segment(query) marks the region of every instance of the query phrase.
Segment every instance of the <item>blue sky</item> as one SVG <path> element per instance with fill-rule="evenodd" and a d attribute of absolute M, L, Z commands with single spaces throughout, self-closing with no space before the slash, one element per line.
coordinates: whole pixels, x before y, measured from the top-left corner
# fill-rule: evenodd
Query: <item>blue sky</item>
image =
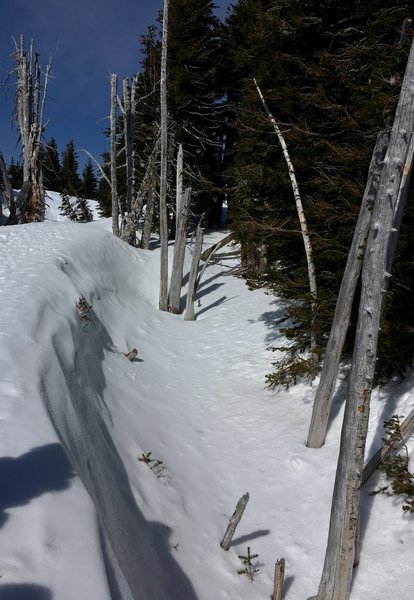
<path fill-rule="evenodd" d="M 4 80 L 7 74 L 13 67 L 14 37 L 17 41 L 22 32 L 28 42 L 33 38 L 42 66 L 46 66 L 50 53 L 57 51 L 53 60 L 53 77 L 49 84 L 49 97 L 46 108 L 47 127 L 45 133 L 46 140 L 55 137 L 60 151 L 73 138 L 77 149 L 85 148 L 98 158 L 108 147 L 103 133 L 108 124 L 107 117 L 109 113 L 109 72 L 117 73 L 120 79 L 139 71 L 139 38 L 149 24 L 153 23 L 162 5 L 162 0 L 40 0 L 2 0 L 0 19 L 0 81 Z M 11 156 L 19 159 L 18 133 L 11 125 L 12 100 L 14 92 L 12 87 L 7 93 L 7 98 L 0 97 L 0 149 L 9 163 Z M 230 0 L 215 0 L 218 17 L 224 17 Z M 79 161 L 82 166 L 87 157 L 79 152 Z"/>

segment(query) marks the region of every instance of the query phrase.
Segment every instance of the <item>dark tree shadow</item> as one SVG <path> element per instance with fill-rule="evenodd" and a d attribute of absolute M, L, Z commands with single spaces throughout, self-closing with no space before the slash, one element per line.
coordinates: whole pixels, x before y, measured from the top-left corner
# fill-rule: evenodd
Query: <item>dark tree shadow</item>
<path fill-rule="evenodd" d="M 33 584 L 12 584 L 8 585 L 0 585 L 0 600 L 52 600 L 52 595 L 49 589 L 45 587 Z"/>
<path fill-rule="evenodd" d="M 275 341 L 281 337 L 280 329 L 288 324 L 288 321 L 285 315 L 285 305 L 281 305 L 277 310 L 271 311 L 267 311 L 261 315 L 255 322 L 255 320 L 249 321 L 253 323 L 256 322 L 263 322 L 269 330 L 265 338 L 266 344 L 271 344 Z M 270 304 L 277 303 L 275 301 Z"/>
<path fill-rule="evenodd" d="M 230 547 L 240 545 L 250 541 L 270 534 L 270 530 L 268 529 L 264 529 L 266 530 L 258 530 L 249 534 L 244 535 L 237 538 L 231 541 Z"/>
<path fill-rule="evenodd" d="M 10 457 L 0 458 L 0 480 L 2 484 L 2 492 L 0 496 L 0 526 L 6 522 L 8 514 L 3 511 L 9 508 L 25 505 L 33 499 L 47 492 L 55 492 L 62 491 L 68 488 L 75 473 L 60 443 L 54 443 L 32 449 L 28 452 L 16 458 Z"/>
<path fill-rule="evenodd" d="M 237 297 L 238 296 L 234 296 L 230 298 L 225 297 L 227 296 L 223 296 L 211 304 L 203 308 L 195 313 L 195 319 L 198 319 L 199 316 L 205 312 L 206 312 L 212 308 L 219 306 Z"/>

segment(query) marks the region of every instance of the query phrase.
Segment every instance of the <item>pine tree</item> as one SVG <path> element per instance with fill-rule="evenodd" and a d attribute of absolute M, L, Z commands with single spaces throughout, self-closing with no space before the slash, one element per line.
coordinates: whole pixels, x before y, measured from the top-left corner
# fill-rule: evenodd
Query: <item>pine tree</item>
<path fill-rule="evenodd" d="M 61 180 L 61 164 L 60 164 L 58 147 L 55 139 L 51 138 L 49 142 L 47 142 L 44 152 L 44 161 L 43 168 L 45 185 L 47 189 L 54 191 L 60 192 L 62 191 Z"/>
<path fill-rule="evenodd" d="M 77 196 L 80 192 L 82 184 L 81 180 L 78 174 L 78 164 L 77 155 L 73 140 L 67 144 L 66 150 L 62 154 L 61 181 L 62 190 L 66 193 L 73 196 Z"/>
<path fill-rule="evenodd" d="M 404 18 L 410 14 L 408 2 L 388 1 L 383 2 L 291 1 L 242 0 L 233 9 L 227 21 L 226 45 L 229 110 L 226 156 L 232 225 L 242 246 L 244 265 L 251 277 L 257 278 L 261 249 L 266 248 L 268 268 L 263 279 L 280 295 L 292 300 L 288 312 L 295 324 L 284 331 L 292 340 L 295 351 L 305 350 L 309 343 L 311 319 L 305 260 L 290 184 L 281 150 L 261 105 L 252 81 L 256 77 L 272 112 L 280 124 L 295 168 L 313 245 L 320 301 L 316 325 L 319 343 L 323 348 L 330 325 L 338 289 L 364 188 L 370 158 L 378 131 L 387 125 L 388 115 L 393 113 L 406 53 L 397 43 Z M 399 271 L 409 288 L 412 284 L 412 276 L 406 268 L 404 274 Z M 402 286 L 395 294 L 392 302 L 404 295 Z M 296 362 L 291 374 L 305 371 Z M 387 351 L 389 362 L 399 347 L 394 344 L 394 352 Z M 269 383 L 279 383 L 281 378 L 270 378 Z M 289 370 L 284 368 L 283 373 L 289 377 Z"/>
<path fill-rule="evenodd" d="M 99 211 L 99 215 L 102 217 L 107 218 L 112 216 L 112 211 L 111 190 L 109 185 L 105 178 L 101 176 L 98 182 L 97 187 L 96 200 L 98 201 Z M 102 155 L 103 163 L 102 169 L 109 178 L 109 164 L 110 158 L 109 153 L 105 153 Z"/>
<path fill-rule="evenodd" d="M 97 194 L 97 184 L 98 184 L 91 160 L 89 159 L 86 164 L 83 170 L 82 177 L 82 182 L 81 193 L 84 198 L 95 199 Z"/>
<path fill-rule="evenodd" d="M 23 167 L 19 161 L 15 162 L 13 156 L 7 170 L 11 185 L 13 189 L 20 189 L 22 185 L 23 181 Z"/>

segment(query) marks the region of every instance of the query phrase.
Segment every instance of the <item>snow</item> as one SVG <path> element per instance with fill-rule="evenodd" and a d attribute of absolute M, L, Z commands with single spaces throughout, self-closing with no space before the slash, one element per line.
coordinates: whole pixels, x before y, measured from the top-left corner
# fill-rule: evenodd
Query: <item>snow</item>
<path fill-rule="evenodd" d="M 274 323 L 283 315 L 283 303 L 261 290 L 249 291 L 243 281 L 231 274 L 238 261 L 229 247 L 220 251 L 220 259 L 207 267 L 196 303 L 196 322 L 185 322 L 182 317 L 158 311 L 159 253 L 133 249 L 111 235 L 107 219 L 79 225 L 58 217 L 55 198 L 51 197 L 45 223 L 0 228 L 0 297 L 2 321 L 0 332 L 0 475 L 2 486 L 0 513 L 0 600 L 229 600 L 268 599 L 272 591 L 274 562 L 282 555 L 286 560 L 286 600 L 305 599 L 316 593 L 323 564 L 340 433 L 346 371 L 339 385 L 326 445 L 318 451 L 304 447 L 317 383 L 301 383 L 287 391 L 272 392 L 263 386 L 274 356 L 267 349 L 283 339 Z M 352 589 L 352 600 L 377 600 L 390 594 L 409 600 L 414 586 L 413 520 L 402 513 L 400 499 L 367 495 L 379 486 L 376 474 L 363 492 L 362 550 Z M 412 406 L 414 383 L 412 374 L 401 383 L 393 382 L 373 394 L 368 451 L 371 455 L 383 436 L 382 420 L 395 413 L 407 415 Z M 218 546 L 238 500 L 247 490 L 251 497 L 228 553 Z M 236 572 L 243 567 L 237 555 L 246 554 L 248 546 L 257 555 L 254 582 Z M 138 458 L 148 453 L 163 464 L 151 468 Z M 84 319 L 76 305 L 82 297 L 92 306 Z M 213 244 L 227 232 L 209 232 L 205 243 Z M 136 346 L 139 355 L 131 362 L 123 355 Z M 187 271 L 191 261 L 191 244 L 186 257 Z"/>

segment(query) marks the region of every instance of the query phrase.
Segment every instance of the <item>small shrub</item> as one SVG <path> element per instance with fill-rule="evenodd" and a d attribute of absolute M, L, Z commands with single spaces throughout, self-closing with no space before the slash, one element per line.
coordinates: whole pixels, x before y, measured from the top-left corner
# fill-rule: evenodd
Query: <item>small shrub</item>
<path fill-rule="evenodd" d="M 258 557 L 258 554 L 251 555 L 249 546 L 247 549 L 247 555 L 239 555 L 238 557 L 242 562 L 245 566 L 245 568 L 238 570 L 238 574 L 246 574 L 252 583 L 253 582 L 255 573 L 256 573 L 260 570 L 251 562 Z"/>
<path fill-rule="evenodd" d="M 390 485 L 381 488 L 373 493 L 380 493 L 389 496 L 402 495 L 406 497 L 406 503 L 402 506 L 403 511 L 414 514 L 414 474 L 409 471 L 409 458 L 407 446 L 404 443 L 400 448 L 387 457 L 379 467 L 386 475 L 390 481 Z M 402 442 L 401 425 L 400 421 L 401 417 L 397 415 L 393 415 L 389 420 L 384 422 L 384 426 L 387 437 L 383 440 L 385 444 L 394 444 Z M 391 492 L 389 489 L 391 485 Z"/>

